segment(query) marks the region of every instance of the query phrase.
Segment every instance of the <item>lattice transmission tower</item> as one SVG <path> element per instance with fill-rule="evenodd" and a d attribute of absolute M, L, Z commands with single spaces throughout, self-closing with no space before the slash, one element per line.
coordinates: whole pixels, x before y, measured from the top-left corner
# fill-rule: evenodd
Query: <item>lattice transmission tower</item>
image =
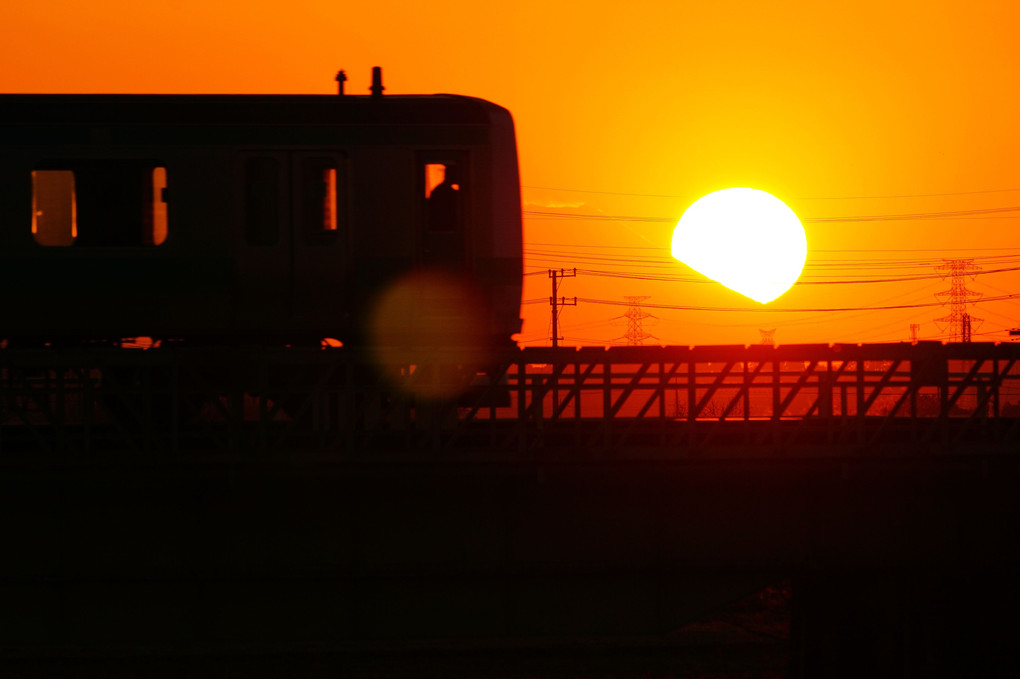
<path fill-rule="evenodd" d="M 942 264 L 935 267 L 935 271 L 944 279 L 949 278 L 951 288 L 936 293 L 936 297 L 943 299 L 943 303 L 949 303 L 949 314 L 933 320 L 938 324 L 946 324 L 951 341 L 971 342 L 971 328 L 983 320 L 970 315 L 967 310 L 967 305 L 982 297 L 981 293 L 969 290 L 966 286 L 966 279 L 969 275 L 973 279 L 973 273 L 982 269 L 970 258 L 944 259 Z"/>
<path fill-rule="evenodd" d="M 767 346 L 775 346 L 775 338 L 776 328 L 771 329 L 759 329 L 760 337 L 760 344 Z"/>
<path fill-rule="evenodd" d="M 658 318 L 642 308 L 640 303 L 650 298 L 650 296 L 623 296 L 629 306 L 627 312 L 622 316 L 611 319 L 616 322 L 626 322 L 627 328 L 625 335 L 620 339 L 625 339 L 628 345 L 634 346 L 643 344 L 646 339 L 659 339 L 644 330 L 644 322 L 649 320 L 652 325 Z"/>

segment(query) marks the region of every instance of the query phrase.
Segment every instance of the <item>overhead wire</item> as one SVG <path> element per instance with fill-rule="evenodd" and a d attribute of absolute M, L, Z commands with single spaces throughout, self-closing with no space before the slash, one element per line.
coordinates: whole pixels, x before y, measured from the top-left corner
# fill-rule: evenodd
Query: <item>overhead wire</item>
<path fill-rule="evenodd" d="M 672 258 L 667 247 L 658 247 L 626 248 L 618 246 L 598 245 L 570 245 L 527 243 L 524 249 L 524 253 L 545 256 L 561 256 L 582 257 L 598 260 L 628 262 L 650 262 L 676 264 L 676 260 Z M 907 257 L 866 257 L 846 258 L 819 256 L 843 252 L 873 252 L 866 250 L 820 250 L 812 249 L 809 253 L 808 264 L 835 264 L 852 263 L 877 264 L 918 264 L 937 263 L 952 258 L 944 255 Z M 995 248 L 996 251 L 1009 251 L 1009 254 L 983 255 L 973 255 L 966 258 L 980 261 L 1020 259 L 1020 248 Z M 657 254 L 628 253 L 625 257 L 611 251 L 616 249 L 636 249 L 651 250 Z M 610 252 L 601 252 L 593 248 L 610 250 Z M 579 250 L 575 248 L 586 247 L 590 250 Z M 944 249 L 938 252 L 955 252 Z"/>
<path fill-rule="evenodd" d="M 897 221 L 927 221 L 982 217 L 988 215 L 1007 215 L 1020 212 L 1020 206 L 1004 206 L 969 210 L 949 210 L 932 212 L 861 215 L 834 217 L 800 217 L 801 223 L 816 224 L 874 222 Z M 653 217 L 633 215 L 617 215 L 586 213 L 570 213 L 530 210 L 523 210 L 523 216 L 538 219 L 554 219 L 574 221 L 601 221 L 663 223 L 676 223 L 678 217 Z"/>
<path fill-rule="evenodd" d="M 867 334 L 855 333 L 843 333 L 844 336 L 851 337 L 856 341 L 865 341 L 884 334 L 886 329 L 897 326 L 902 328 L 903 324 L 925 316 L 929 313 L 926 309 L 919 312 L 903 317 L 889 323 L 869 328 Z M 901 338 L 901 335 L 896 336 Z"/>
<path fill-rule="evenodd" d="M 799 280 L 794 283 L 795 286 L 824 285 L 871 284 L 880 283 L 892 283 L 927 280 L 940 280 L 946 277 L 936 274 L 931 275 L 906 276 L 882 278 L 864 278 L 856 280 L 823 280 L 819 281 Z M 604 277 L 634 280 L 669 282 L 710 283 L 709 279 L 698 279 L 681 276 L 655 276 L 644 274 L 580 269 L 576 270 L 579 275 L 589 275 L 595 277 Z M 983 275 L 1017 271 L 1020 271 L 1020 266 L 975 272 L 975 275 Z"/>
<path fill-rule="evenodd" d="M 694 305 L 672 305 L 646 302 L 642 302 L 642 307 L 661 309 L 696 311 L 767 313 L 816 313 L 895 310 L 945 306 L 945 302 L 935 302 L 894 305 L 818 308 L 761 308 L 721 307 Z M 578 297 L 578 302 L 615 306 L 630 306 L 628 302 Z M 985 297 L 972 303 L 980 303 L 1020 298 L 1020 293 L 991 297 Z"/>
<path fill-rule="evenodd" d="M 642 280 L 673 282 L 706 282 L 703 278 L 680 274 L 659 273 L 653 274 L 632 270 L 637 269 L 661 270 L 665 268 L 676 270 L 677 262 L 668 263 L 665 258 L 643 257 L 630 257 L 626 258 L 591 256 L 580 253 L 524 250 L 529 267 L 539 268 L 524 275 L 536 275 L 547 272 L 547 266 L 538 263 L 568 263 L 574 266 L 568 267 L 586 275 Z M 850 260 L 848 264 L 837 260 L 808 260 L 804 267 L 806 272 L 796 284 L 801 285 L 826 285 L 860 283 L 888 283 L 919 280 L 938 280 L 947 277 L 942 273 L 908 273 L 904 275 L 876 277 L 874 272 L 901 270 L 908 271 L 929 270 L 941 264 L 945 260 L 906 260 L 886 260 L 878 264 L 866 261 Z M 971 259 L 989 265 L 1020 264 L 1020 257 L 1009 255 L 997 255 Z M 972 271 L 967 275 L 978 276 L 1018 271 L 1020 266 L 998 266 L 991 268 Z M 622 271 L 577 267 L 576 264 L 592 264 L 630 269 Z M 833 280 L 831 274 L 812 274 L 813 270 L 837 271 L 842 274 Z M 848 273 L 852 271 L 867 271 L 872 273 Z M 824 278 L 828 280 L 809 280 L 813 278 Z"/>
<path fill-rule="evenodd" d="M 953 252 L 976 251 L 1011 251 L 1020 254 L 1020 247 L 987 247 L 985 248 L 872 248 L 850 249 L 816 249 L 812 251 L 829 253 L 836 252 L 860 252 L 864 253 L 877 252 Z M 528 245 L 546 247 L 593 248 L 616 250 L 651 250 L 660 251 L 666 248 L 653 246 L 634 246 L 599 244 L 573 243 L 556 243 L 528 241 Z"/>
<path fill-rule="evenodd" d="M 913 257 L 812 257 L 805 265 L 805 273 L 797 285 L 845 285 L 859 283 L 898 283 L 914 281 L 948 280 L 948 273 L 919 273 L 941 265 L 958 253 L 1008 253 L 973 255 L 967 258 L 991 268 L 966 272 L 971 277 L 1020 271 L 1020 247 L 983 247 L 979 248 L 869 248 L 812 250 L 813 255 L 887 254 L 902 253 Z M 529 242 L 525 253 L 529 268 L 540 268 L 524 275 L 541 275 L 547 273 L 544 265 L 569 261 L 572 269 L 577 263 L 599 266 L 604 268 L 577 268 L 578 274 L 596 277 L 663 282 L 709 282 L 689 275 L 664 273 L 663 268 L 676 270 L 677 262 L 670 257 L 638 254 L 642 252 L 665 253 L 666 247 L 537 242 Z M 808 217 L 801 221 L 811 224 L 949 220 L 980 218 L 1013 219 L 1020 217 L 1020 206 L 1007 205 L 994 207 L 959 210 L 920 211 L 899 213 Z M 858 314 L 881 310 L 922 309 L 945 306 L 946 300 L 905 304 L 792 309 L 721 307 L 690 305 L 642 304 L 649 308 L 701 311 L 838 314 L 843 319 L 848 311 Z M 527 209 L 525 216 L 534 219 L 547 219 L 666 223 L 675 223 L 676 217 L 569 213 Z M 1016 192 L 1020 189 L 989 189 L 975 191 L 865 196 L 800 197 L 805 200 L 852 200 L 957 196 Z M 672 198 L 685 197 L 675 195 L 560 189 L 549 187 L 525 186 L 532 189 L 611 195 Z M 1019 295 L 988 285 L 1004 294 L 968 302 L 972 304 L 1018 299 Z M 627 307 L 625 302 L 578 297 L 579 302 Z M 988 310 L 993 316 L 1006 317 Z M 898 272 L 883 276 L 880 272 Z"/>
<path fill-rule="evenodd" d="M 924 279 L 935 279 L 943 276 L 937 272 L 932 273 L 931 269 L 941 265 L 951 258 L 941 257 L 873 258 L 869 259 L 851 258 L 831 258 L 812 256 L 805 261 L 803 279 L 818 278 L 832 278 L 832 271 L 841 272 L 840 279 L 875 278 L 875 271 L 901 271 L 908 275 L 899 275 L 889 280 L 896 280 L 917 277 Z M 626 274 L 633 274 L 636 269 L 677 271 L 678 262 L 670 257 L 650 255 L 633 254 L 623 257 L 608 252 L 525 248 L 526 268 L 535 269 L 524 275 L 542 275 L 549 268 L 575 268 L 578 264 L 630 269 Z M 1013 270 L 1008 265 L 1020 265 L 1020 252 L 1015 251 L 1009 254 L 993 255 L 981 255 L 968 258 L 975 264 L 993 267 L 982 271 L 969 272 L 976 276 Z M 681 274 L 658 274 L 664 280 L 695 280 Z M 929 271 L 923 275 L 916 273 L 922 270 Z"/>
<path fill-rule="evenodd" d="M 795 196 L 790 198 L 798 200 L 862 200 L 895 199 L 934 197 L 943 197 L 986 194 L 1018 192 L 1020 188 L 1006 188 L 1004 189 L 989 189 L 954 192 L 944 192 L 913 194 L 898 194 L 847 196 Z M 530 185 L 521 185 L 525 189 L 587 194 L 610 195 L 633 197 L 668 198 L 674 199 L 681 198 L 689 198 L 689 195 L 671 194 L 656 194 L 561 188 Z"/>

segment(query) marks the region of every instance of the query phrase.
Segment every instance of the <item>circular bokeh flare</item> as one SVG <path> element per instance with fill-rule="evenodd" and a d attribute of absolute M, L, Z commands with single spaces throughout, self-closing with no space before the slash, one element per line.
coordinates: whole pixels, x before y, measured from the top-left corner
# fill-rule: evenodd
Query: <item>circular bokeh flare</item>
<path fill-rule="evenodd" d="M 489 344 L 485 323 L 486 316 L 484 303 L 470 284 L 459 277 L 442 271 L 426 270 L 413 272 L 392 282 L 375 301 L 369 320 L 370 348 L 374 363 L 394 386 L 422 399 L 451 399 L 469 390 L 477 373 L 486 367 L 489 356 Z"/>

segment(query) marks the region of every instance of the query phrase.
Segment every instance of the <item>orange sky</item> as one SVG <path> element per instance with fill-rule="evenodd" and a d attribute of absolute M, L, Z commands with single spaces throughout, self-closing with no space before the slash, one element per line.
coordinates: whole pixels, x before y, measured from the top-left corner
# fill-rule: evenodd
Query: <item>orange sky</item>
<path fill-rule="evenodd" d="M 529 272 L 556 266 L 687 279 L 665 282 L 583 275 L 564 282 L 563 295 L 622 302 L 624 295 L 651 295 L 650 304 L 749 309 L 737 312 L 648 309 L 660 319 L 649 331 L 666 344 L 757 343 L 760 328 L 777 328 L 776 342 L 905 341 L 916 322 L 923 338 L 939 338 L 939 307 L 843 312 L 762 312 L 761 307 L 668 260 L 672 222 L 698 197 L 717 188 L 750 185 L 781 197 L 803 218 L 947 212 L 1020 205 L 1020 41 L 1014 39 L 1020 13 L 1011 3 L 877 2 L 658 2 L 342 3 L 331 0 L 294 0 L 290 2 L 167 0 L 157 3 L 10 0 L 0 10 L 0 92 L 330 93 L 337 68 L 348 70 L 348 92 L 368 91 L 370 66 L 383 65 L 387 93 L 451 92 L 484 97 L 510 108 L 517 124 L 525 209 L 530 212 L 639 217 L 629 221 L 525 217 Z M 808 224 L 808 282 L 929 275 L 941 257 L 975 257 L 984 270 L 1020 266 L 1017 212 L 952 218 Z M 764 309 L 807 309 L 930 304 L 949 282 L 931 279 L 889 283 L 801 285 Z M 564 311 L 565 344 L 603 343 L 623 335 L 627 327 L 609 321 L 627 309 L 588 302 Z M 1004 329 L 1020 325 L 1020 299 L 976 304 L 975 339 L 1006 340 Z M 1020 291 L 1019 272 L 978 275 L 966 285 L 990 298 Z M 549 305 L 526 304 L 523 341 L 539 345 L 548 334 Z M 526 278 L 525 299 L 548 297 L 550 279 L 543 273 Z"/>

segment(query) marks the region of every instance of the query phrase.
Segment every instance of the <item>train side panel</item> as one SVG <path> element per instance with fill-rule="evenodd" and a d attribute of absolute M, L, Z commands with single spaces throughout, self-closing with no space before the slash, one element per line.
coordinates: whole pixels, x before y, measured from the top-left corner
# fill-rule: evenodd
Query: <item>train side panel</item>
<path fill-rule="evenodd" d="M 138 336 L 188 340 L 194 343 L 233 341 L 308 344 L 330 336 L 349 342 L 367 341 L 369 319 L 381 298 L 411 272 L 439 270 L 472 288 L 472 308 L 458 311 L 484 320 L 486 342 L 506 342 L 520 327 L 521 224 L 516 150 L 510 113 L 487 102 L 452 96 L 385 98 L 102 96 L 0 95 L 0 305 L 0 337 L 20 343 L 109 341 Z M 421 337 L 423 327 L 443 321 L 408 315 L 407 338 Z"/>
<path fill-rule="evenodd" d="M 9 339 L 59 341 L 129 337 L 141 335 L 172 337 L 220 332 L 230 314 L 234 263 L 228 234 L 205 225 L 229 223 L 229 207 L 204 200 L 211 187 L 220 186 L 226 157 L 208 148 L 195 154 L 157 147 L 117 147 L 106 145 L 39 146 L 5 149 L 3 192 L 0 196 L 0 304 L 4 310 L 0 333 Z M 106 219 L 107 186 L 149 182 L 156 169 L 165 175 L 165 210 L 169 227 L 158 244 L 137 236 L 133 229 L 152 217 L 153 205 L 143 205 L 137 214 L 122 214 Z M 79 227 L 73 243 L 69 240 L 71 225 Z M 62 210 L 54 224 L 46 218 Z"/>

